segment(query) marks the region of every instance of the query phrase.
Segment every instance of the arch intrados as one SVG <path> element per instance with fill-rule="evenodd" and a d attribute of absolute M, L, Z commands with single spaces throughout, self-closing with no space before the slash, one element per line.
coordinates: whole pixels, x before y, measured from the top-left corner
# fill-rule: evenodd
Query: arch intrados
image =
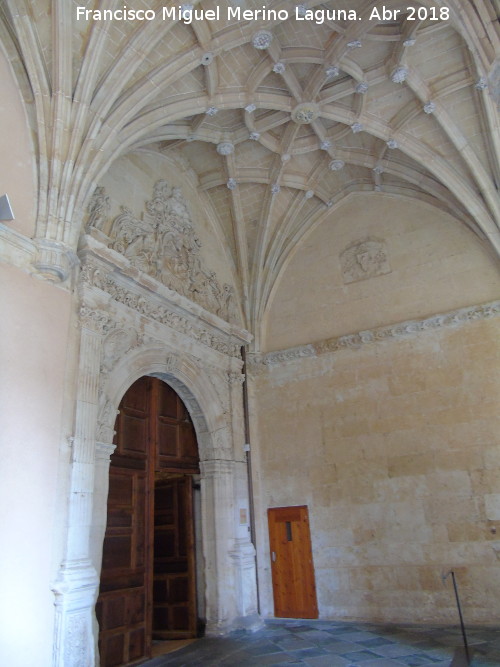
<path fill-rule="evenodd" d="M 164 348 L 133 351 L 117 364 L 106 379 L 101 397 L 101 412 L 109 402 L 114 409 L 106 413 L 108 423 L 102 424 L 113 431 L 116 414 L 118 407 L 123 396 L 131 385 L 141 377 L 149 375 L 160 378 L 175 390 L 185 405 L 192 419 L 201 451 L 205 440 L 200 436 L 218 429 L 217 419 L 220 415 L 214 408 L 214 404 L 210 399 L 213 395 L 213 386 L 206 374 L 192 360 L 174 353 L 169 354 Z"/>

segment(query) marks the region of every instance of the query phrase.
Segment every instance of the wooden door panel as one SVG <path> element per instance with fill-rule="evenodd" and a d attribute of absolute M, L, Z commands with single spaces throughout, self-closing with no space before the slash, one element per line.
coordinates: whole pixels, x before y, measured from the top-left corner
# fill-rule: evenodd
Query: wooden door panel
<path fill-rule="evenodd" d="M 317 618 L 318 614 L 316 596 L 314 572 L 307 506 L 299 507 L 273 508 L 268 510 L 268 519 L 270 540 L 271 562 L 275 616 L 293 618 Z"/>
<path fill-rule="evenodd" d="M 154 519 L 155 529 L 153 604 L 153 637 L 161 639 L 180 637 L 195 637 L 197 628 L 195 585 L 194 538 L 192 515 L 192 492 L 191 477 L 184 476 L 176 479 L 165 479 L 158 483 L 155 489 L 155 512 Z"/>
<path fill-rule="evenodd" d="M 145 528 L 147 520 L 146 493 L 146 472 L 137 470 L 118 468 L 112 465 L 110 469 L 107 525 L 103 548 L 100 594 L 96 612 L 100 627 L 99 646 L 102 667 L 114 667 L 120 665 L 132 665 L 149 656 L 150 651 L 148 614 L 145 602 L 147 585 Z"/>

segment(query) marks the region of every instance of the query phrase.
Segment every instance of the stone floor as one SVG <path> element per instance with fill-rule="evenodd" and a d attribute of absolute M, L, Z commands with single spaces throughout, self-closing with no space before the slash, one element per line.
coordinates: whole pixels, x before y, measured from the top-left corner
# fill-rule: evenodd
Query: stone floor
<path fill-rule="evenodd" d="M 161 667 L 173 664 L 178 667 L 219 666 L 249 667 L 263 665 L 282 665 L 299 664 L 320 667 L 449 667 L 457 648 L 463 647 L 462 635 L 459 627 L 426 627 L 411 625 L 395 625 L 318 621 L 288 621 L 273 619 L 265 622 L 263 628 L 253 633 L 242 631 L 218 638 L 209 637 L 200 639 L 186 647 L 144 663 L 143 667 Z M 471 667 L 500 667 L 500 628 L 476 628 L 467 629 L 467 637 L 472 655 Z M 463 659 L 458 661 L 465 666 L 467 662 Z"/>

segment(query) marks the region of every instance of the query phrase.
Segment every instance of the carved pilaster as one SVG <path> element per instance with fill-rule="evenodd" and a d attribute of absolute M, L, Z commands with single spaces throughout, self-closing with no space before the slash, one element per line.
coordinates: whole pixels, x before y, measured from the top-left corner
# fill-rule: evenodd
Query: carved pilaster
<path fill-rule="evenodd" d="M 85 306 L 81 310 L 81 333 L 79 367 L 79 380 L 76 403 L 75 434 L 72 441 L 68 525 L 65 559 L 60 569 L 54 589 L 57 615 L 54 664 L 58 667 L 89 667 L 95 663 L 95 653 L 92 627 L 99 580 L 90 554 L 91 530 L 94 526 L 93 515 L 93 493 L 96 470 L 95 449 L 95 434 L 98 412 L 98 394 L 101 347 L 101 335 L 108 327 L 108 317 Z"/>
<path fill-rule="evenodd" d="M 55 596 L 55 632 L 53 664 L 58 667 L 95 667 L 95 654 L 92 615 L 90 611 L 95 606 L 98 583 L 98 576 L 88 560 L 79 563 L 74 562 L 70 567 L 63 567 L 59 573 L 59 577 L 53 588 Z"/>

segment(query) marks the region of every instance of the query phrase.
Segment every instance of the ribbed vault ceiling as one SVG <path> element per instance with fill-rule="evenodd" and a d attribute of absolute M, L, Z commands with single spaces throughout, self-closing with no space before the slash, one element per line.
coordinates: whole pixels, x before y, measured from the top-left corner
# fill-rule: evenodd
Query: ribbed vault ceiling
<path fill-rule="evenodd" d="M 76 247 L 83 210 L 103 174 L 117 157 L 144 148 L 176 157 L 196 173 L 199 190 L 211 199 L 230 256 L 248 327 L 255 332 L 279 273 L 303 236 L 350 193 L 371 191 L 418 198 L 446 211 L 500 251 L 499 154 L 498 80 L 499 32 L 494 0 L 435 2 L 385 1 L 385 8 L 401 10 L 396 20 L 378 21 L 370 17 L 376 3 L 359 0 L 305 3 L 304 7 L 323 10 L 355 9 L 360 20 L 296 21 L 293 1 L 268 1 L 267 8 L 288 10 L 292 18 L 284 21 L 226 21 L 225 7 L 263 8 L 258 0 L 222 1 L 202 0 L 194 5 L 207 11 L 221 5 L 221 21 L 193 21 L 116 22 L 76 21 L 76 4 L 92 9 L 120 8 L 124 3 L 111 0 L 69 3 L 65 0 L 1 0 L 2 34 L 26 100 L 37 139 L 39 189 L 38 234 Z M 422 20 L 409 20 L 408 4 L 429 9 L 420 13 Z M 154 8 L 160 14 L 164 3 L 134 2 L 134 8 Z M 430 20 L 444 10 L 449 11 L 449 20 Z"/>

